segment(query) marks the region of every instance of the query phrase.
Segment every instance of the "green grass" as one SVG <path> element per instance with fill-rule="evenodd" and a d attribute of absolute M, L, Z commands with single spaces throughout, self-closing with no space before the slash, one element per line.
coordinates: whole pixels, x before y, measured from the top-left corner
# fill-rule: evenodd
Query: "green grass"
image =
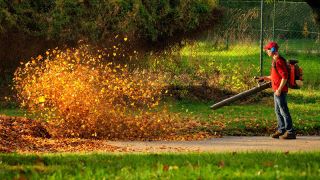
<path fill-rule="evenodd" d="M 260 51 L 258 43 L 244 43 L 240 44 L 230 45 L 226 49 L 226 45 L 222 45 L 222 47 L 218 47 L 212 42 L 204 40 L 206 41 L 200 41 L 193 44 L 185 46 L 181 51 L 182 59 L 187 62 L 184 64 L 190 64 L 190 66 L 194 66 L 194 64 L 199 64 L 203 67 L 212 68 L 208 65 L 213 62 L 219 64 L 226 64 L 230 63 L 236 65 L 236 68 L 239 65 L 244 67 L 248 67 L 253 66 L 257 68 L 253 69 L 252 74 L 259 75 L 260 60 Z M 299 60 L 299 65 L 303 68 L 304 78 L 306 86 L 319 87 L 320 81 L 320 47 L 319 43 L 315 43 L 314 40 L 292 39 L 287 42 L 283 42 L 279 41 L 280 50 L 280 54 L 284 56 L 288 60 L 293 59 Z M 263 56 L 263 74 L 267 75 L 270 74 L 271 62 L 270 58 L 264 53 Z M 316 50 L 318 54 L 308 52 L 311 50 Z"/>
<path fill-rule="evenodd" d="M 223 130 L 223 134 L 228 135 L 266 135 L 276 129 L 277 120 L 274 112 L 273 97 L 272 91 L 265 97 L 260 101 L 256 102 L 236 102 L 216 110 L 211 110 L 210 107 L 215 102 L 206 102 L 186 100 L 181 100 L 179 101 L 175 100 L 165 102 L 170 106 L 171 111 L 180 113 L 184 116 L 196 117 L 200 120 L 210 122 L 218 122 L 226 125 Z M 299 134 L 319 134 L 320 124 L 320 108 L 319 104 L 320 100 L 320 90 L 311 90 L 303 89 L 301 90 L 290 90 L 288 97 L 288 104 L 295 128 Z M 212 129 L 208 131 L 219 131 L 219 127 L 216 129 Z"/>
<path fill-rule="evenodd" d="M 0 107 L 0 115 L 15 116 L 24 116 L 26 112 L 26 111 L 20 109 L 14 108 L 4 108 Z"/>
<path fill-rule="evenodd" d="M 220 179 L 241 178 L 286 179 L 316 179 L 320 177 L 320 152 L 300 153 L 278 153 L 257 152 L 253 153 L 230 153 L 210 154 L 206 153 L 196 154 L 61 154 L 39 155 L 0 154 L 0 179 L 104 179 Z"/>

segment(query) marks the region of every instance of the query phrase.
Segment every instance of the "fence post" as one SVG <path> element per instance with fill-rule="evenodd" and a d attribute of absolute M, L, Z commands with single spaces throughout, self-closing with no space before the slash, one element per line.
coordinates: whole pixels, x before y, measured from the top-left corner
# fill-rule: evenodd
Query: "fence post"
<path fill-rule="evenodd" d="M 275 41 L 275 23 L 276 9 L 276 1 L 274 0 L 274 4 L 272 5 L 274 5 L 273 10 L 273 20 L 272 35 L 272 40 Z"/>
<path fill-rule="evenodd" d="M 261 13 L 260 17 L 261 15 L 260 19 L 261 23 L 260 21 L 260 76 L 263 76 L 263 38 L 264 40 L 263 36 L 264 30 L 263 31 L 264 26 L 263 21 L 263 10 L 264 2 L 265 1 L 261 0 Z"/>

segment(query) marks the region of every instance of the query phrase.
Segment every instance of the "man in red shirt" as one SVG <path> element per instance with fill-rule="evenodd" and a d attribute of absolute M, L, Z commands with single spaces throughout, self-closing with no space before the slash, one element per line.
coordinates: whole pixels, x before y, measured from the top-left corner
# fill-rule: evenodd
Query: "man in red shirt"
<path fill-rule="evenodd" d="M 265 80 L 271 80 L 272 88 L 274 92 L 274 98 L 275 112 L 277 117 L 278 123 L 278 129 L 273 135 L 272 133 L 272 138 L 292 139 L 296 139 L 296 135 L 294 130 L 290 113 L 288 107 L 286 98 L 288 91 L 287 81 L 288 77 L 288 71 L 286 61 L 283 57 L 279 55 L 278 50 L 279 48 L 277 42 L 269 42 L 264 48 L 268 56 L 272 58 L 272 62 L 271 75 L 262 77 Z"/>

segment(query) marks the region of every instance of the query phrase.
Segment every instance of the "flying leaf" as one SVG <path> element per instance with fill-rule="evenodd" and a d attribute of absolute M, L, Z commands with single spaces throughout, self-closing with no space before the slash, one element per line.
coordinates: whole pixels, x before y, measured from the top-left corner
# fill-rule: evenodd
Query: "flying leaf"
<path fill-rule="evenodd" d="M 46 97 L 42 96 L 38 98 L 38 102 L 40 103 L 44 103 L 45 102 L 45 98 Z"/>

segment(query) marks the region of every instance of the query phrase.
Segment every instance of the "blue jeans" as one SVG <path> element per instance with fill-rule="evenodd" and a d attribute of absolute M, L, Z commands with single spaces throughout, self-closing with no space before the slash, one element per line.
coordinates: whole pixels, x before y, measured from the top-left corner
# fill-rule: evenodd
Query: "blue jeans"
<path fill-rule="evenodd" d="M 282 133 L 286 132 L 287 131 L 289 133 L 294 133 L 294 130 L 292 120 L 288 107 L 286 97 L 287 97 L 287 93 L 281 93 L 281 95 L 279 96 L 274 95 L 275 112 L 277 117 L 278 123 L 278 131 Z"/>

